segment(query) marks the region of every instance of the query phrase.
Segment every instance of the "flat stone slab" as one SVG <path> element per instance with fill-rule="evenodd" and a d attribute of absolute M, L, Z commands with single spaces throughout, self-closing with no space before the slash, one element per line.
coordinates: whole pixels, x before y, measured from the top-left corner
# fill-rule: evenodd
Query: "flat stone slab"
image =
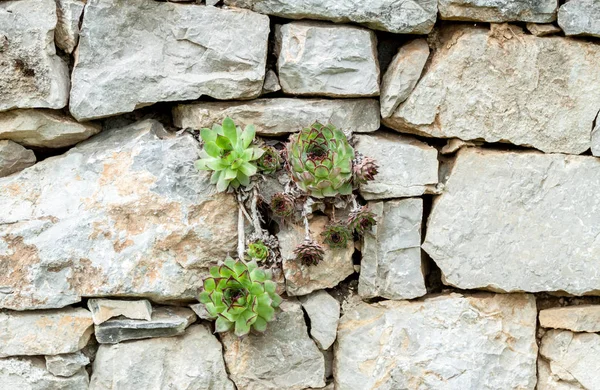
<path fill-rule="evenodd" d="M 439 0 L 438 5 L 441 19 L 452 20 L 477 21 L 486 22 L 501 22 L 518 21 L 544 23 L 548 23 L 556 20 L 557 0 L 520 0 L 516 1 L 512 0 Z"/>
<path fill-rule="evenodd" d="M 133 0 L 125 2 L 117 0 L 97 0 L 86 5 L 78 49 L 77 60 L 74 67 L 70 102 L 70 111 L 77 120 L 85 120 L 104 117 L 132 111 L 140 107 L 163 101 L 195 100 L 204 95 L 219 99 L 255 98 L 261 93 L 265 74 L 269 28 L 269 17 L 245 10 L 229 10 L 192 4 L 178 4 L 148 0 Z"/>
<path fill-rule="evenodd" d="M 4 177 L 23 170 L 35 164 L 36 158 L 34 152 L 10 140 L 0 140 L 0 177 Z"/>
<path fill-rule="evenodd" d="M 37 357 L 12 357 L 12 358 L 0 358 L 0 388 L 10 390 L 87 390 L 89 383 L 88 373 L 82 369 L 72 376 L 68 377 L 63 377 L 55 376 L 46 370 L 43 358 Z"/>
<path fill-rule="evenodd" d="M 600 37 L 600 2 L 593 0 L 571 0 L 561 6 L 558 12 L 558 24 L 567 36 L 587 36 Z"/>
<path fill-rule="evenodd" d="M 556 34 L 562 31 L 559 27 L 557 27 L 553 24 L 545 24 L 527 23 L 526 28 L 529 32 L 536 36 L 544 36 Z"/>
<path fill-rule="evenodd" d="M 539 316 L 540 326 L 547 328 L 564 329 L 576 332 L 600 332 L 600 305 L 580 305 L 578 306 L 573 306 L 545 309 L 540 311 Z"/>
<path fill-rule="evenodd" d="M 332 345 L 336 338 L 338 325 L 340 314 L 340 306 L 339 302 L 324 290 L 319 290 L 307 295 L 298 298 L 309 317 L 311 326 L 310 331 L 311 336 L 321 350 L 326 350 Z"/>
<path fill-rule="evenodd" d="M 505 292 L 526 291 L 530 292 L 551 291 L 566 292 L 573 295 L 596 294 L 600 293 L 600 276 L 597 271 L 600 266 L 600 215 L 594 211 L 600 208 L 600 160 L 590 156 L 574 156 L 528 152 L 503 152 L 495 150 L 468 148 L 459 151 L 443 193 L 434 203 L 428 222 L 423 248 L 441 269 L 444 283 L 464 289 L 479 288 Z"/>
<path fill-rule="evenodd" d="M 383 124 L 400 132 L 440 138 L 459 138 L 463 140 L 484 140 L 488 142 L 503 142 L 532 147 L 548 153 L 552 152 L 580 154 L 590 148 L 590 134 L 600 106 L 600 94 L 595 93 L 600 87 L 600 46 L 594 43 L 557 37 L 538 37 L 523 33 L 518 26 L 493 26 L 493 31 L 477 27 L 452 27 L 442 30 L 438 49 L 432 56 L 428 68 L 410 95 Z"/>
<path fill-rule="evenodd" d="M 364 302 L 345 312 L 340 321 L 334 356 L 334 371 L 335 389 L 340 390 L 411 389 L 534 389 L 536 384 L 536 310 L 535 297 L 531 295 L 510 295 L 494 294 L 462 295 L 453 293 L 419 301 L 386 301 L 370 305 Z"/>
<path fill-rule="evenodd" d="M 134 319 L 150 321 L 152 314 L 152 308 L 151 303 L 147 300 L 123 300 L 101 299 L 88 299 L 88 307 L 92 314 L 94 324 L 98 325 L 113 317 L 123 316 L 130 319 Z"/>
<path fill-rule="evenodd" d="M 83 368 L 90 363 L 89 358 L 80 351 L 69 354 L 53 355 L 45 356 L 46 368 L 50 373 L 56 376 L 66 377 L 70 377 L 80 372 L 82 368 Z"/>
<path fill-rule="evenodd" d="M 246 102 L 206 102 L 178 105 L 173 110 L 174 125 L 181 128 L 200 129 L 206 127 L 210 128 L 215 123 L 221 123 L 225 117 L 230 117 L 239 125 L 243 126 L 251 124 L 256 126 L 257 134 L 265 136 L 278 136 L 299 131 L 317 121 L 326 124 L 331 123 L 343 130 L 360 133 L 376 131 L 380 127 L 379 104 L 376 99 L 309 99 L 287 98 L 274 98 L 270 99 L 259 99 Z"/>

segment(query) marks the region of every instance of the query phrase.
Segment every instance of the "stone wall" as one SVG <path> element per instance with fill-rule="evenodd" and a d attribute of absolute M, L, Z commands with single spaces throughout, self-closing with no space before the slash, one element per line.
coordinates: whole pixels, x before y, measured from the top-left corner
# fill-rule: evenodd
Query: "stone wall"
<path fill-rule="evenodd" d="M 240 390 L 561 389 L 600 389 L 600 61 L 600 2 L 595 0 L 208 0 L 201 2 L 138 0 L 0 0 L 0 389 L 139 390 L 185 389 Z M 304 233 L 291 225 L 268 225 L 280 244 L 281 263 L 275 270 L 285 300 L 266 332 L 238 338 L 231 334 L 214 335 L 214 326 L 196 300 L 209 267 L 237 252 L 237 204 L 232 194 L 219 193 L 193 165 L 201 149 L 196 130 L 220 121 L 227 115 L 241 125 L 254 124 L 267 142 L 285 142 L 288 135 L 315 121 L 329 122 L 353 135 L 356 149 L 378 160 L 380 174 L 360 188 L 360 197 L 377 216 L 378 225 L 356 244 L 328 252 L 320 264 L 310 267 L 296 263 L 292 251 Z M 309 223 L 317 237 L 328 217 L 315 215 Z M 267 177 L 267 192 L 281 184 Z"/>

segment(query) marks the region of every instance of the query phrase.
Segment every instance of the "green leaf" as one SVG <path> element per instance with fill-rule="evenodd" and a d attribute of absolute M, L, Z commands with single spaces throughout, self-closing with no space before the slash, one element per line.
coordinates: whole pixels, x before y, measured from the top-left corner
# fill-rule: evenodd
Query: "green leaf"
<path fill-rule="evenodd" d="M 330 172 L 329 171 L 326 166 L 320 165 L 316 167 L 314 171 L 314 175 L 318 178 L 326 178 L 328 177 Z"/>
<path fill-rule="evenodd" d="M 223 130 L 222 126 L 216 123 L 212 125 L 212 130 L 218 134 L 223 135 Z"/>
<path fill-rule="evenodd" d="M 265 280 L 264 283 L 264 287 L 266 292 L 271 293 L 275 293 L 276 289 L 276 283 L 270 280 Z"/>
<path fill-rule="evenodd" d="M 231 143 L 232 146 L 236 144 L 237 142 L 237 130 L 235 124 L 231 118 L 227 117 L 223 120 L 222 124 L 224 136 L 228 138 Z"/>
<path fill-rule="evenodd" d="M 206 165 L 211 169 L 215 171 L 217 171 L 222 170 L 227 168 L 227 164 L 221 159 L 219 158 L 216 158 L 208 160 L 207 161 Z"/>
<path fill-rule="evenodd" d="M 279 295 L 275 294 L 270 294 L 272 301 L 271 306 L 274 307 L 279 307 L 282 301 L 282 299 Z"/>
<path fill-rule="evenodd" d="M 247 125 L 245 129 L 242 134 L 242 146 L 244 149 L 248 148 L 254 139 L 256 131 L 256 129 L 254 125 Z"/>
<path fill-rule="evenodd" d="M 218 316 L 218 313 L 216 309 L 214 304 L 211 302 L 205 304 L 205 307 L 207 311 L 210 315 L 213 318 Z"/>
<path fill-rule="evenodd" d="M 201 128 L 200 135 L 201 137 L 204 142 L 215 142 L 217 138 L 217 132 L 213 130 L 207 128 L 203 128 L 202 130 Z"/>
<path fill-rule="evenodd" d="M 221 175 L 217 184 L 217 190 L 218 192 L 222 192 L 226 191 L 229 185 L 230 180 L 228 180 L 223 176 L 225 175 Z"/>
<path fill-rule="evenodd" d="M 236 336 L 241 337 L 249 333 L 250 329 L 250 325 L 248 325 L 245 319 L 240 316 L 236 321 L 235 324 L 235 330 L 234 332 Z"/>
<path fill-rule="evenodd" d="M 267 321 L 269 321 L 273 319 L 274 315 L 274 308 L 270 306 L 263 306 L 259 304 L 259 306 L 257 310 L 258 315 Z"/>
<path fill-rule="evenodd" d="M 241 172 L 250 177 L 251 176 L 257 173 L 257 167 L 249 163 L 244 162 L 239 168 Z"/>
<path fill-rule="evenodd" d="M 210 298 L 209 297 L 209 293 L 206 291 L 202 291 L 199 295 L 199 301 L 204 304 L 211 302 Z"/>
<path fill-rule="evenodd" d="M 264 288 L 262 284 L 254 281 L 249 289 L 250 293 L 254 295 L 259 295 L 264 293 Z"/>
<path fill-rule="evenodd" d="M 218 134 L 216 139 L 215 144 L 222 149 L 229 151 L 233 149 L 233 146 L 230 140 L 226 137 Z"/>
<path fill-rule="evenodd" d="M 226 180 L 231 180 L 235 178 L 236 178 L 237 174 L 236 170 L 229 168 L 225 170 L 225 174 L 224 176 Z"/>
<path fill-rule="evenodd" d="M 212 278 L 208 278 L 204 280 L 204 290 L 208 292 L 210 292 L 214 290 L 216 286 L 215 280 Z"/>
<path fill-rule="evenodd" d="M 265 271 L 264 270 L 260 268 L 256 268 L 255 270 L 251 271 L 251 272 L 250 276 L 252 281 L 256 281 L 261 282 L 265 281 L 266 277 Z M 266 288 L 266 282 L 265 284 L 265 290 Z"/>
<path fill-rule="evenodd" d="M 211 184 L 215 185 L 217 184 L 220 177 L 222 173 L 222 171 L 215 171 L 212 175 L 210 181 Z"/>
<path fill-rule="evenodd" d="M 240 171 L 242 170 L 238 170 L 237 173 L 237 179 L 243 187 L 244 186 L 248 186 L 250 183 L 250 178 L 242 172 Z"/>
<path fill-rule="evenodd" d="M 261 157 L 262 157 L 265 152 L 264 149 L 260 148 L 252 148 L 252 155 L 251 160 L 255 160 L 260 158 Z"/>
<path fill-rule="evenodd" d="M 221 148 L 219 148 L 215 142 L 211 141 L 204 143 L 204 149 L 208 155 L 215 158 L 219 157 L 221 152 Z"/>
<path fill-rule="evenodd" d="M 253 325 L 253 326 L 256 331 L 263 332 L 266 330 L 267 326 L 267 322 L 263 318 L 259 317 L 257 317 Z"/>
<path fill-rule="evenodd" d="M 211 169 L 207 167 L 207 159 L 200 159 L 195 161 L 195 168 L 198 170 L 208 170 Z"/>
<path fill-rule="evenodd" d="M 235 324 L 229 321 L 224 317 L 223 316 L 219 316 L 216 321 L 215 324 L 215 331 L 218 332 L 226 332 L 232 329 L 234 325 Z"/>

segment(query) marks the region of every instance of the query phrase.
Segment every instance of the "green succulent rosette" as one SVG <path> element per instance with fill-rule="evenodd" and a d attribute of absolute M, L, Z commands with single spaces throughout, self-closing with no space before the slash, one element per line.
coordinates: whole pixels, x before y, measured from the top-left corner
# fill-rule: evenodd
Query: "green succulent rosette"
<path fill-rule="evenodd" d="M 261 240 L 254 242 L 249 245 L 247 250 L 247 254 L 249 258 L 260 262 L 266 260 L 269 254 L 269 249 Z"/>

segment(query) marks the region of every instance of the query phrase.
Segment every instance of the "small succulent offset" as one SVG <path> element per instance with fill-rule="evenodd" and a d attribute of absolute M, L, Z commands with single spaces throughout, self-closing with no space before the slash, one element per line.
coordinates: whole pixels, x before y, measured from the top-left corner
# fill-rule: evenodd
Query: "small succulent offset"
<path fill-rule="evenodd" d="M 378 173 L 379 166 L 376 164 L 375 160 L 369 157 L 364 156 L 360 153 L 356 153 L 356 156 L 353 162 L 353 178 L 355 185 L 365 184 L 369 181 L 374 180 L 374 176 Z"/>
<path fill-rule="evenodd" d="M 261 241 L 259 240 L 254 242 L 249 245 L 247 250 L 247 254 L 250 259 L 255 260 L 259 262 L 263 261 L 267 259 L 269 255 L 269 248 Z"/>
<path fill-rule="evenodd" d="M 333 249 L 340 248 L 346 248 L 349 241 L 352 241 L 352 231 L 344 224 L 338 222 L 334 222 L 327 225 L 321 235 L 323 238 L 323 242 Z"/>
<path fill-rule="evenodd" d="M 375 214 L 370 211 L 367 206 L 361 206 L 351 211 L 348 219 L 347 224 L 350 230 L 361 236 L 366 232 L 376 225 Z"/>
<path fill-rule="evenodd" d="M 276 285 L 271 279 L 271 275 L 257 266 L 256 262 L 245 263 L 227 258 L 223 264 L 210 269 L 211 277 L 204 280 L 204 290 L 200 294 L 199 299 L 205 306 L 209 314 L 216 319 L 215 332 L 227 332 L 234 328 L 234 333 L 240 337 L 249 333 L 252 328 L 260 332 L 266 331 L 267 323 L 274 319 L 275 310 L 283 300 L 276 293 Z"/>
<path fill-rule="evenodd" d="M 275 193 L 272 198 L 270 206 L 274 214 L 280 217 L 288 217 L 294 213 L 295 207 L 294 197 L 284 193 Z"/>
<path fill-rule="evenodd" d="M 214 171 L 211 177 L 211 183 L 216 185 L 219 192 L 225 191 L 230 187 L 237 189 L 240 185 L 245 186 L 250 185 L 250 179 L 257 171 L 256 161 L 263 155 L 264 150 L 252 145 L 256 131 L 254 125 L 249 125 L 243 130 L 235 125 L 231 118 L 224 118 L 222 125 L 215 124 L 212 129 L 204 128 L 200 130 L 200 135 L 204 142 L 204 147 L 201 153 L 200 159 L 196 161 L 196 168 L 200 170 L 209 170 Z"/>
<path fill-rule="evenodd" d="M 281 168 L 281 157 L 278 151 L 274 147 L 270 146 L 263 147 L 264 153 L 257 161 L 257 164 L 260 171 L 265 174 L 270 174 L 275 172 Z"/>
<path fill-rule="evenodd" d="M 324 251 L 321 245 L 316 242 L 309 237 L 307 237 L 303 242 L 295 248 L 294 253 L 296 257 L 296 261 L 308 266 L 313 265 L 317 265 L 323 259 L 324 255 Z"/>

